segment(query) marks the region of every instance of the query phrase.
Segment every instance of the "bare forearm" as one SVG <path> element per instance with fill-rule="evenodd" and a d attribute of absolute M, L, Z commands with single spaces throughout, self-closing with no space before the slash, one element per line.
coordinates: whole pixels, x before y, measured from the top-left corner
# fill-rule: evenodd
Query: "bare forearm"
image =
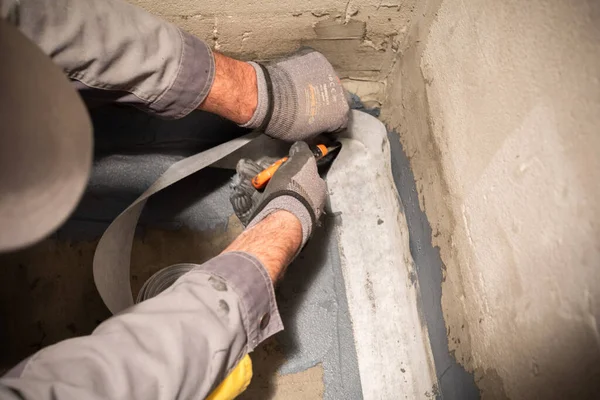
<path fill-rule="evenodd" d="M 207 111 L 224 117 L 239 124 L 244 124 L 252 117 L 257 105 L 257 80 L 254 68 L 248 63 L 236 60 L 214 52 L 215 68 L 215 75 L 213 84 L 208 95 L 204 101 L 199 107 L 200 110 Z"/>
<path fill-rule="evenodd" d="M 299 220 L 292 213 L 282 210 L 271 214 L 255 226 L 242 233 L 223 253 L 235 251 L 241 251 L 246 252 L 254 256 L 260 260 L 266 269 L 271 279 L 275 284 L 283 275 L 285 269 L 297 252 L 302 242 L 302 227 Z"/>

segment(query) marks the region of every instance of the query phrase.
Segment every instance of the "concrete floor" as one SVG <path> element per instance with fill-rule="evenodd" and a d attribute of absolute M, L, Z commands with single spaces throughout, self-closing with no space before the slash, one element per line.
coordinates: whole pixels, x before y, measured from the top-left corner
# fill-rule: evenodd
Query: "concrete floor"
<path fill-rule="evenodd" d="M 293 400 L 322 399 L 325 393 L 324 378 L 324 372 L 322 364 L 318 364 L 301 372 L 283 375 L 278 373 L 278 369 L 285 363 L 285 351 L 276 339 L 270 339 L 258 348 L 251 356 L 254 371 L 254 375 L 248 389 L 237 399 L 244 400 L 269 399 L 276 400 Z"/>

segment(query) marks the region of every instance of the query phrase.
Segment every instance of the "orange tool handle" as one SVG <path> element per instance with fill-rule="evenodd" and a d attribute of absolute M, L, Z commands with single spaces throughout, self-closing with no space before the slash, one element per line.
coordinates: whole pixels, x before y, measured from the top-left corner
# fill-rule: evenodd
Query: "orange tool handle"
<path fill-rule="evenodd" d="M 252 185 L 257 189 L 263 189 L 267 184 L 275 173 L 284 162 L 288 160 L 288 157 L 283 157 L 255 176 L 252 180 Z"/>
<path fill-rule="evenodd" d="M 279 168 L 284 162 L 288 160 L 288 157 L 283 157 L 285 158 L 280 159 L 258 174 L 252 179 L 252 183 L 255 188 L 259 190 L 264 188 Z M 311 150 L 316 160 L 318 160 L 324 157 L 329 153 L 330 149 L 326 146 L 322 144 L 320 144 L 311 149 Z"/>
<path fill-rule="evenodd" d="M 318 144 L 315 150 L 313 150 L 313 153 L 316 159 L 318 160 L 324 157 L 329 153 L 329 149 L 325 145 L 321 144 Z"/>

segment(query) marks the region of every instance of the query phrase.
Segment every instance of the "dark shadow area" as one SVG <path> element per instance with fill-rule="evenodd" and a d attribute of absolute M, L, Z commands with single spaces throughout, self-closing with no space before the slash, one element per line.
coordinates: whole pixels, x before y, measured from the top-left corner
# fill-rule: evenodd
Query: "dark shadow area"
<path fill-rule="evenodd" d="M 179 120 L 164 120 L 146 114 L 134 108 L 115 105 L 109 105 L 89 111 L 94 124 L 95 155 L 92 176 L 82 199 L 71 217 L 56 234 L 62 240 L 91 240 L 98 239 L 114 218 L 138 197 L 165 171 L 174 163 L 186 157 L 248 133 L 248 131 L 223 118 L 206 112 L 196 111 Z M 172 229 L 187 227 L 191 229 L 207 229 L 223 223 L 222 217 L 215 217 L 217 209 L 232 212 L 229 202 L 211 195 L 219 188 L 227 185 L 234 171 L 207 169 L 173 185 L 150 199 L 140 219 L 140 226 L 156 226 Z"/>
<path fill-rule="evenodd" d="M 21 251 L 0 255 L 0 333 L 0 370 L 7 370 L 26 357 L 46 346 L 71 337 L 89 334 L 101 322 L 111 315 L 97 293 L 93 279 L 91 264 L 96 242 L 71 243 L 48 239 Z"/>
<path fill-rule="evenodd" d="M 598 331 L 594 329 L 583 329 L 579 326 L 565 321 L 567 323 L 550 325 L 544 340 L 533 341 L 527 339 L 528 348 L 534 349 L 535 354 L 543 354 L 543 356 L 529 359 L 528 371 L 522 375 L 518 386 L 524 398 L 565 399 L 576 399 L 585 400 L 600 399 L 600 344 L 598 340 Z M 493 370 L 477 371 L 475 377 L 478 383 L 483 389 L 484 395 L 498 387 L 495 383 L 503 384 L 497 372 Z M 495 376 L 500 382 L 492 382 Z M 550 377 L 552 384 L 547 385 Z"/>
<path fill-rule="evenodd" d="M 211 228 L 226 221 L 225 217 L 233 214 L 233 209 L 226 196 L 215 194 L 220 191 L 228 192 L 229 183 L 236 171 L 213 168 L 207 168 L 196 173 L 160 192 L 150 198 L 145 207 L 140 220 L 142 226 L 153 226 L 169 228 L 175 228 L 186 227 L 192 229 L 203 230 Z"/>
<path fill-rule="evenodd" d="M 239 127 L 235 123 L 213 114 L 201 111 L 195 111 L 183 118 L 176 120 L 165 120 L 150 115 L 131 107 L 115 105 L 109 105 L 90 110 L 94 131 L 94 147 L 97 158 L 107 154 L 151 153 L 188 155 L 196 153 L 245 134 L 250 131 Z"/>

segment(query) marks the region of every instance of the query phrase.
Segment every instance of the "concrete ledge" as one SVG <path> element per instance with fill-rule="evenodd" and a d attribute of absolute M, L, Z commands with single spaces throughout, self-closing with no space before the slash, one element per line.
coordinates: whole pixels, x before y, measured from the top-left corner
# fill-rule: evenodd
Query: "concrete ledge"
<path fill-rule="evenodd" d="M 328 182 L 330 193 L 330 211 L 342 218 L 337 233 L 350 316 L 352 320 L 363 395 L 365 399 L 423 398 L 426 393 L 434 394 L 436 382 L 426 326 L 420 316 L 418 306 L 418 288 L 409 247 L 407 225 L 392 177 L 390 159 L 390 149 L 385 127 L 378 119 L 354 110 L 347 132 L 342 135 L 343 148 L 328 173 Z"/>

